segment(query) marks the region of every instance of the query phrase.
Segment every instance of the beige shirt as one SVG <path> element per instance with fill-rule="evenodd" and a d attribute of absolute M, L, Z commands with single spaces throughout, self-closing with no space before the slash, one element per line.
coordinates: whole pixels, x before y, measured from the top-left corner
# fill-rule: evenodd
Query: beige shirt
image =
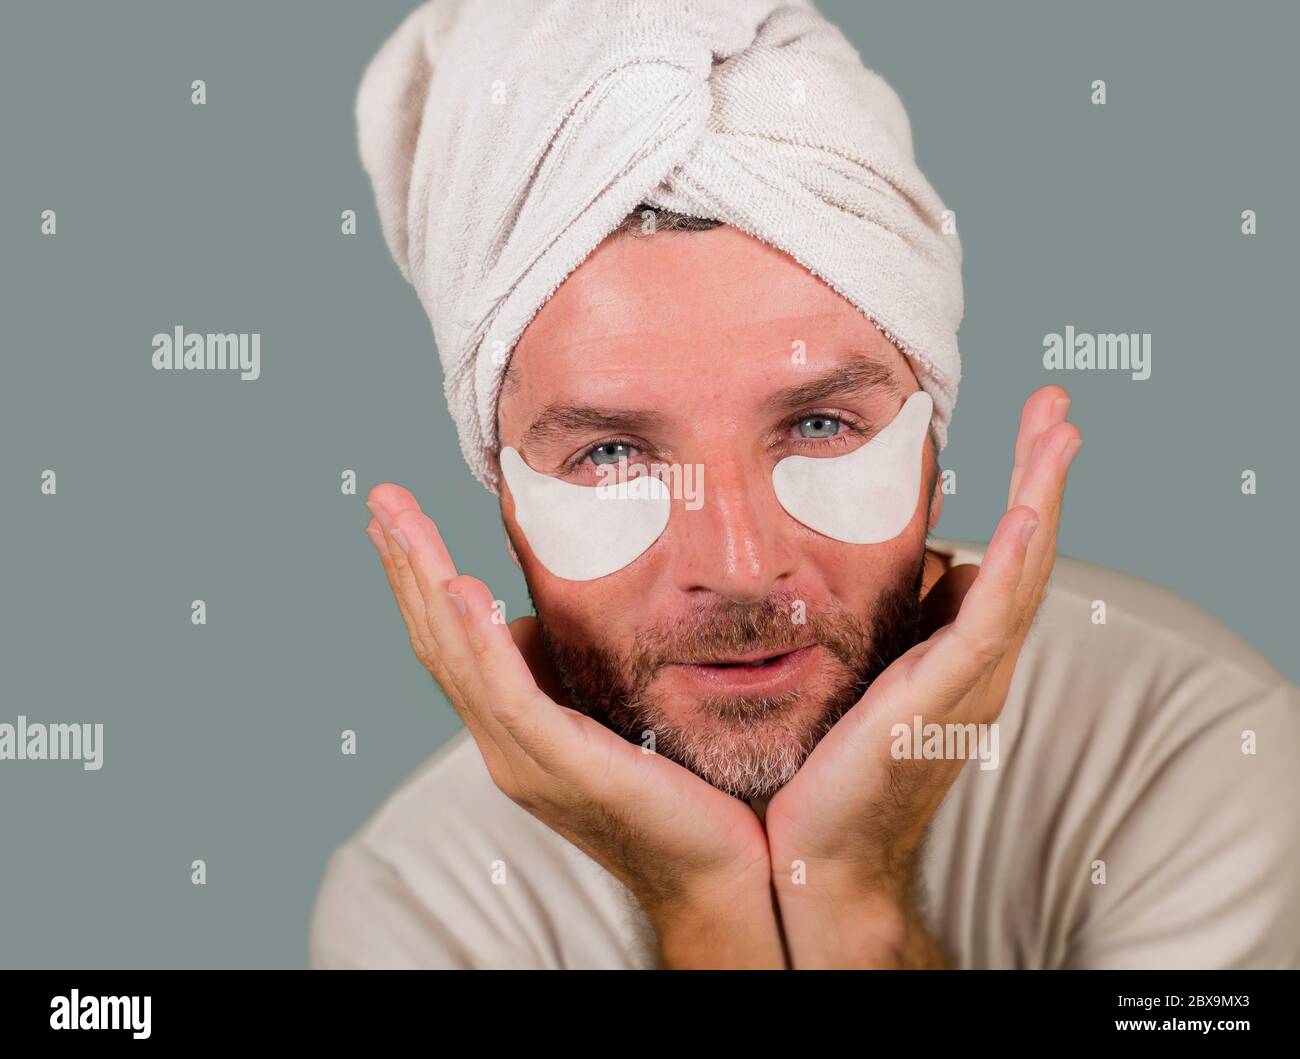
<path fill-rule="evenodd" d="M 1000 759 L 995 770 L 969 760 L 933 821 L 923 861 L 928 925 L 955 966 L 965 968 L 1300 967 L 1300 690 L 1237 635 L 1188 602 L 1148 582 L 1083 561 L 1060 556 L 1000 717 Z M 653 935 L 627 889 L 599 865 L 497 791 L 471 738 L 464 730 L 427 759 L 328 861 L 310 928 L 310 963 L 319 968 L 635 968 L 653 965 Z M 961 562 L 979 562 L 985 545 L 933 539 L 929 545 Z M 1095 623 L 1097 600 L 1105 603 L 1105 623 Z"/>

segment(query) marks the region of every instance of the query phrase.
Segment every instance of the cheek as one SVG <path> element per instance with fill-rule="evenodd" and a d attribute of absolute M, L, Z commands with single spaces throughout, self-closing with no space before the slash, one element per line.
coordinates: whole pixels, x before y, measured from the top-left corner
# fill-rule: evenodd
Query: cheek
<path fill-rule="evenodd" d="M 644 592 L 635 585 L 636 578 L 615 576 L 596 582 L 578 582 L 555 577 L 530 554 L 520 551 L 521 565 L 536 612 L 545 622 L 550 633 L 565 644 L 576 646 L 596 646 L 622 653 L 630 643 L 640 618 L 639 610 L 644 604 Z"/>
<path fill-rule="evenodd" d="M 832 599 L 860 617 L 874 613 L 875 601 L 900 585 L 914 574 L 924 552 L 925 530 L 924 507 L 903 532 L 888 542 L 875 545 L 848 545 L 808 533 L 799 547 L 801 566 L 812 574 L 811 580 L 817 587 L 808 586 L 809 597 Z"/>

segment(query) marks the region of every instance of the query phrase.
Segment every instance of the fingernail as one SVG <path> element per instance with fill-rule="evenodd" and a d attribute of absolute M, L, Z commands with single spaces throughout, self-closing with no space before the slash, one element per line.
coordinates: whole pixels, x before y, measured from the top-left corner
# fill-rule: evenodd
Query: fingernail
<path fill-rule="evenodd" d="M 461 614 L 464 615 L 467 613 L 466 603 L 463 597 L 455 592 L 449 590 L 448 594 Z"/>
<path fill-rule="evenodd" d="M 1051 420 L 1049 426 L 1058 424 L 1065 421 L 1071 401 L 1068 397 L 1056 399 L 1052 406 L 1051 413 Z"/>
<path fill-rule="evenodd" d="M 385 557 L 388 553 L 387 545 L 382 530 L 376 525 L 372 523 L 366 527 L 366 531 L 367 535 L 381 555 Z"/>
<path fill-rule="evenodd" d="M 399 529 L 394 527 L 388 529 L 388 531 L 404 555 L 409 555 L 409 546 L 406 538 Z"/>
<path fill-rule="evenodd" d="M 1031 520 L 1023 524 L 1020 533 L 1020 542 L 1022 547 L 1027 546 L 1035 531 L 1039 524 L 1039 520 Z"/>
<path fill-rule="evenodd" d="M 1081 447 L 1082 443 L 1082 439 L 1076 438 L 1067 443 L 1063 449 L 1061 459 L 1061 465 L 1063 469 L 1068 469 L 1078 451 Z"/>
<path fill-rule="evenodd" d="M 385 530 L 390 530 L 391 526 L 391 519 L 381 505 L 366 500 L 366 506 L 374 517 Z"/>

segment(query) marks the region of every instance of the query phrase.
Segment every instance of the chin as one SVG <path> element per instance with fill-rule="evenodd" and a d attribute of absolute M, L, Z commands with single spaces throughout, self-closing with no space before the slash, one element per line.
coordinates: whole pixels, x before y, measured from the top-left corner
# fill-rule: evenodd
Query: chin
<path fill-rule="evenodd" d="M 657 730 L 657 750 L 717 788 L 742 800 L 769 797 L 791 780 L 828 729 L 808 710 L 799 711 L 799 716 L 791 716 L 789 710 L 764 708 L 765 716 L 755 720 L 723 722 L 712 717 L 703 723 L 683 728 L 668 727 Z"/>
<path fill-rule="evenodd" d="M 817 744 L 859 696 L 850 673 L 822 647 L 813 646 L 804 657 L 794 658 L 771 672 L 699 673 L 700 667 L 670 666 L 653 682 L 642 702 L 648 728 L 655 732 L 656 750 L 720 789 L 744 800 L 770 796 L 790 781 Z"/>

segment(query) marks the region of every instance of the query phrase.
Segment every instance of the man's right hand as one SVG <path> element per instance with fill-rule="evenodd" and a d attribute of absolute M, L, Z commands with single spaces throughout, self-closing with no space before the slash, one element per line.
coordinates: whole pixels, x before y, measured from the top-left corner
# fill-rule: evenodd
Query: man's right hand
<path fill-rule="evenodd" d="M 543 666 L 534 619 L 524 617 L 506 626 L 486 584 L 458 573 L 435 525 L 406 489 L 387 483 L 372 490 L 366 503 L 374 517 L 366 531 L 376 545 L 418 658 L 435 679 L 472 734 L 494 782 L 507 796 L 602 865 L 636 896 L 658 935 L 663 964 L 678 967 L 785 967 L 770 885 L 771 870 L 765 830 L 752 809 L 669 760 L 634 745 L 540 690 L 538 676 L 554 690 L 549 674 L 534 674 L 520 647 Z"/>

